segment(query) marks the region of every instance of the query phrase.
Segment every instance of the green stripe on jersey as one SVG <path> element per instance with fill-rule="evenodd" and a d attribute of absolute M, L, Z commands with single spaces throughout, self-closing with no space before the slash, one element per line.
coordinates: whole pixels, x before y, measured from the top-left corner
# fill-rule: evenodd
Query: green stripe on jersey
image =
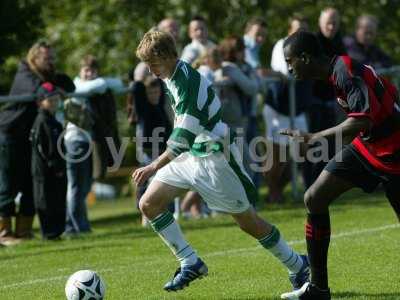
<path fill-rule="evenodd" d="M 196 137 L 196 135 L 192 132 L 184 128 L 176 127 L 173 131 L 168 141 L 167 142 L 168 147 L 173 151 L 175 155 L 179 155 L 181 153 L 185 151 L 189 151 L 191 148 L 193 144 Z"/>
<path fill-rule="evenodd" d="M 213 130 L 219 122 L 221 124 L 220 102 L 213 89 L 210 82 L 202 76 L 188 64 L 179 60 L 171 79 L 164 80 L 168 90 L 168 94 L 176 118 L 175 127 L 180 129 L 180 131 L 174 130 L 168 141 L 168 145 L 180 145 L 175 147 L 171 146 L 175 154 L 180 154 L 182 149 L 185 151 L 192 150 L 193 155 L 203 156 L 210 152 L 203 150 L 207 152 L 202 152 L 203 149 L 211 149 L 216 150 L 215 147 L 201 147 L 201 149 L 197 146 L 193 149 L 196 136 L 201 135 L 201 139 L 197 142 L 204 141 L 214 144 L 219 141 L 223 140 L 226 130 L 216 130 L 217 135 Z M 189 148 L 182 146 L 182 137 L 186 138 L 188 142 L 186 144 Z M 188 137 L 188 132 L 192 133 Z"/>

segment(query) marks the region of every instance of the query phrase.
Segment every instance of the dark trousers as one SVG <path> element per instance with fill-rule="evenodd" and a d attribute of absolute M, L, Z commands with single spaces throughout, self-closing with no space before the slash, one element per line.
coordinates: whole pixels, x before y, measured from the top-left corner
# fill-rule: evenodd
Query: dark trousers
<path fill-rule="evenodd" d="M 33 187 L 35 204 L 39 219 L 41 229 L 42 237 L 46 239 L 53 239 L 58 237 L 65 231 L 66 213 L 66 200 L 67 180 L 65 174 L 59 178 L 54 174 L 48 174 L 46 177 L 34 176 Z"/>
<path fill-rule="evenodd" d="M 336 104 L 334 100 L 325 102 L 313 104 L 307 111 L 307 119 L 309 130 L 309 132 L 314 133 L 334 126 L 337 124 L 337 120 L 335 106 Z M 307 188 L 313 184 L 320 174 L 326 165 L 328 161 L 319 161 L 321 162 L 314 163 L 306 162 L 304 166 L 305 170 L 304 171 L 305 182 Z M 335 156 L 335 142 L 333 138 L 328 141 L 328 155 L 329 159 Z"/>
<path fill-rule="evenodd" d="M 34 216 L 35 212 L 32 191 L 31 160 L 31 147 L 30 143 L 27 139 L 23 141 L 0 141 L 0 217 L 9 217 L 16 214 L 16 209 L 14 199 L 18 193 L 21 193 L 20 204 L 18 214 L 25 216 Z"/>

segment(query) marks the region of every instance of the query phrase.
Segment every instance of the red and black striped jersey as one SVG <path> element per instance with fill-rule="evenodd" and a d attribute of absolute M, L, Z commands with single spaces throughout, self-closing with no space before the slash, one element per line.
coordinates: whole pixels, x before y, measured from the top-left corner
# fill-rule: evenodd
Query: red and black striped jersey
<path fill-rule="evenodd" d="M 394 85 L 390 83 L 387 79 L 377 75 L 371 66 L 364 65 L 352 59 L 348 56 L 337 56 L 332 59 L 329 80 L 334 86 L 338 102 L 349 117 L 368 117 L 372 122 L 372 128 L 366 132 L 362 132 L 354 139 L 352 143 L 362 156 L 366 158 L 375 168 L 388 173 L 396 174 L 400 174 L 400 112 L 398 92 Z"/>

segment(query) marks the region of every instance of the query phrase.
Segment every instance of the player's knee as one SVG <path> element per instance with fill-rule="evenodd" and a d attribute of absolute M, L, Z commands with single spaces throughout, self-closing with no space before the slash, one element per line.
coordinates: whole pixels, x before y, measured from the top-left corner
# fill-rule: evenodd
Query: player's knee
<path fill-rule="evenodd" d="M 156 217 L 165 210 L 163 203 L 156 194 L 150 193 L 145 193 L 141 198 L 139 204 L 139 209 L 144 216 L 151 220 Z"/>
<path fill-rule="evenodd" d="M 146 196 L 146 194 L 142 196 L 139 203 L 139 208 L 142 214 L 148 217 L 152 214 L 153 208 L 152 202 L 150 197 Z"/>
<path fill-rule="evenodd" d="M 324 213 L 328 210 L 329 204 L 328 198 L 319 192 L 317 188 L 313 188 L 313 186 L 306 191 L 306 192 L 304 196 L 304 201 L 306 209 L 311 213 Z"/>
<path fill-rule="evenodd" d="M 304 202 L 305 206 L 309 212 L 313 212 L 313 211 L 315 207 L 316 197 L 315 193 L 312 188 L 309 188 L 305 193 L 304 198 Z"/>

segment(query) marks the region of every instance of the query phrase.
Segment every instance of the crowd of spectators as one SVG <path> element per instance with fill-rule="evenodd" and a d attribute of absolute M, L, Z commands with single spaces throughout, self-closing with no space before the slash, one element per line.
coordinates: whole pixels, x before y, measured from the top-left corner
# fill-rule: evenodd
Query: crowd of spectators
<path fill-rule="evenodd" d="M 265 67 L 265 58 L 260 57 L 260 51 L 267 37 L 267 22 L 261 18 L 252 18 L 247 22 L 242 35 L 231 35 L 219 41 L 209 39 L 206 19 L 197 15 L 189 23 L 187 32 L 191 42 L 182 48 L 179 24 L 174 20 L 173 32 L 168 28 L 162 29 L 159 22 L 158 29 L 165 30 L 173 35 L 181 52 L 181 60 L 191 64 L 206 78 L 211 82 L 222 103 L 222 118 L 241 140 L 242 154 L 245 168 L 257 186 L 261 184 L 258 175 L 250 165 L 258 164 L 262 165 L 268 161 L 254 161 L 251 151 L 258 151 L 248 147 L 253 137 L 264 135 L 269 143 L 268 150 L 273 154 L 265 156 L 272 161 L 272 166 L 263 174 L 268 188 L 267 202 L 284 202 L 283 190 L 291 177 L 288 161 L 281 157 L 283 146 L 285 155 L 289 153 L 289 139 L 278 134 L 280 130 L 290 127 L 289 98 L 289 83 L 291 79 L 283 54 L 283 44 L 285 37 L 276 42 L 272 52 L 270 68 Z M 348 54 L 353 57 L 361 56 L 365 64 L 377 60 L 385 67 L 389 66 L 387 57 L 374 43 L 378 22 L 373 16 L 363 15 L 357 21 L 355 36 L 343 36 L 340 27 L 340 13 L 334 8 L 328 7 L 322 10 L 318 22 L 318 29 L 315 33 L 326 56 L 331 57 Z M 316 132 L 333 126 L 343 119 L 343 114 L 337 107 L 334 92 L 327 83 L 318 81 L 296 81 L 295 86 L 296 101 L 294 127 L 304 131 Z M 327 156 L 317 163 L 305 162 L 301 164 L 304 186 L 309 187 L 315 180 L 324 167 L 327 160 L 335 154 L 335 144 L 330 140 Z M 181 208 L 185 214 L 197 217 L 208 211 L 201 206 L 199 194 L 190 191 L 183 199 Z M 300 29 L 309 31 L 313 26 L 300 14 L 295 14 L 289 18 L 288 36 Z M 256 118 L 261 112 L 264 120 L 264 134 L 260 129 Z M 275 82 L 266 84 L 263 79 L 272 78 L 279 79 Z M 139 63 L 134 72 L 136 75 L 143 64 Z M 369 40 L 363 43 L 359 40 Z M 147 72 L 146 76 L 153 76 Z M 318 143 L 313 147 L 319 147 Z"/>
<path fill-rule="evenodd" d="M 124 87 L 119 78 L 102 77 L 100 65 L 96 57 L 89 55 L 83 56 L 77 69 L 78 76 L 73 80 L 55 68 L 55 56 L 52 45 L 44 41 L 40 41 L 32 46 L 27 55 L 20 63 L 10 91 L 10 95 L 37 94 L 36 102 L 10 102 L 0 112 L 0 245 L 7 246 L 17 244 L 32 237 L 33 218 L 37 212 L 43 239 L 59 239 L 62 234 L 72 236 L 92 231 L 87 214 L 86 200 L 94 179 L 104 177 L 108 166 L 113 164 L 107 137 L 111 137 L 116 149 L 120 147 L 116 118 L 116 106 L 113 93 Z M 286 37 L 279 39 L 273 47 L 270 66 L 265 67 L 266 57 L 261 57 L 260 50 L 268 36 L 268 24 L 263 18 L 253 18 L 248 21 L 242 34 L 231 35 L 219 41 L 213 41 L 209 38 L 206 19 L 196 15 L 188 25 L 189 44 L 183 46 L 181 39 L 181 25 L 172 18 L 162 19 L 155 28 L 171 33 L 181 51 L 181 59 L 197 68 L 200 73 L 212 83 L 222 105 L 222 118 L 241 139 L 244 165 L 256 185 L 261 184 L 260 175 L 251 165 L 264 165 L 266 161 L 255 161 L 251 151 L 261 151 L 248 146 L 254 137 L 265 136 L 271 147 L 266 147 L 273 165 L 263 174 L 269 190 L 266 202 L 284 202 L 284 188 L 290 177 L 290 168 L 281 155 L 281 147 L 287 150 L 289 143 L 287 138 L 279 135 L 279 130 L 290 127 L 289 100 L 289 83 L 291 79 L 283 53 L 283 43 Z M 136 137 L 144 139 L 153 135 L 155 129 L 162 128 L 161 141 L 155 148 L 151 141 L 137 144 L 138 162 L 147 164 L 166 148 L 166 141 L 174 124 L 174 116 L 161 80 L 150 74 L 146 65 L 142 62 L 133 68 L 129 75 L 131 91 L 127 98 L 128 122 L 136 128 Z M 354 35 L 343 36 L 340 27 L 340 14 L 336 9 L 329 7 L 321 11 L 316 34 L 327 57 L 344 54 L 376 68 L 390 67 L 393 60 L 378 47 L 375 42 L 378 31 L 378 19 L 371 15 L 362 15 L 356 21 Z M 294 127 L 304 131 L 316 132 L 334 125 L 343 117 L 336 109 L 334 92 L 325 82 L 298 81 L 295 85 L 296 102 Z M 182 197 L 181 208 L 185 216 L 199 217 L 210 212 L 201 201 L 201 197 L 196 192 L 190 191 Z M 310 186 L 324 167 L 324 162 L 313 164 L 306 162 L 301 165 L 304 185 Z M 289 19 L 288 36 L 299 30 L 310 30 L 312 24 L 300 14 L 295 14 Z M 65 99 L 65 93 L 74 91 L 78 93 L 87 93 L 91 96 Z M 137 190 L 136 196 L 138 201 L 146 188 L 146 184 Z M 264 122 L 262 131 L 256 118 L 262 114 Z M 334 149 L 330 146 L 329 157 L 334 155 Z M 266 82 L 267 78 L 276 78 L 274 82 Z M 64 143 L 57 143 L 62 136 Z"/>

